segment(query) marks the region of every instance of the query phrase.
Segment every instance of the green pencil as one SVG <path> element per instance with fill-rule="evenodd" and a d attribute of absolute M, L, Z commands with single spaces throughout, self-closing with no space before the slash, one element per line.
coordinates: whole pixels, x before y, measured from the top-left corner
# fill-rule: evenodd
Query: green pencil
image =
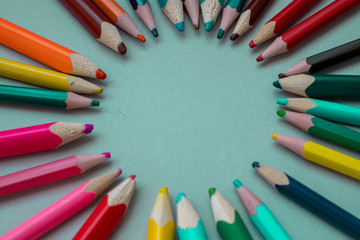
<path fill-rule="evenodd" d="M 309 98 L 277 98 L 277 104 L 284 106 L 287 108 L 294 110 L 298 112 L 306 113 L 323 118 L 334 121 L 360 126 L 360 108 L 352 106 L 336 103 L 320 100 Z"/>
<path fill-rule="evenodd" d="M 0 85 L 0 102 L 4 102 L 11 103 L 31 105 L 37 106 L 58 108 L 71 109 L 88 107 L 93 106 L 99 106 L 100 102 L 96 100 L 92 100 L 88 98 L 79 95 L 72 92 L 67 92 L 52 90 L 31 88 L 19 87 L 14 86 Z"/>
<path fill-rule="evenodd" d="M 236 210 L 224 197 L 221 193 L 214 188 L 210 188 L 209 191 L 211 205 L 216 226 L 219 234 L 223 240 L 251 240 L 252 238 L 247 229 L 241 218 Z"/>
<path fill-rule="evenodd" d="M 278 110 L 277 113 L 278 115 L 297 127 L 306 132 L 312 135 L 334 142 L 341 145 L 355 150 L 360 151 L 360 132 L 351 129 L 328 121 L 308 114 L 292 112 L 293 111 Z"/>
<path fill-rule="evenodd" d="M 322 98 L 335 97 L 338 99 L 345 97 L 345 98 L 354 97 L 360 97 L 360 75 L 335 75 L 313 74 L 299 74 L 279 79 L 272 84 L 276 87 L 295 94 L 305 97 L 311 97 Z"/>

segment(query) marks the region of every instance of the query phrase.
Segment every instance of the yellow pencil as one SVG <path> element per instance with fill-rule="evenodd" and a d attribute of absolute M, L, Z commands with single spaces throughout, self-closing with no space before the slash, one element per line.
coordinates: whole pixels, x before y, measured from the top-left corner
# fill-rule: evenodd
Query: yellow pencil
<path fill-rule="evenodd" d="M 360 180 L 360 160 L 336 151 L 311 141 L 282 135 L 275 134 L 271 137 L 285 147 L 302 157 L 308 160 L 336 171 L 359 180 Z"/>
<path fill-rule="evenodd" d="M 150 218 L 148 225 L 147 236 L 146 240 L 175 240 L 175 224 L 173 218 L 170 201 L 168 193 L 168 189 L 166 187 L 162 187 L 160 190 L 155 202 Z"/>
<path fill-rule="evenodd" d="M 17 80 L 39 86 L 52 89 L 57 90 L 80 93 L 85 94 L 97 94 L 102 93 L 103 89 L 81 78 L 50 70 L 45 69 L 2 58 L 0 58 L 0 75 Z"/>

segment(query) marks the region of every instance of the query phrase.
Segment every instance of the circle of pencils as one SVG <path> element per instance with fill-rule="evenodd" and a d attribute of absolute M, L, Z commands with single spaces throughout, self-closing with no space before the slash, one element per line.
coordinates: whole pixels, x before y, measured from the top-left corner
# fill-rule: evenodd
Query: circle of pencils
<path fill-rule="evenodd" d="M 12 23 L 0 17 L 0 32 L 5 33 L 0 35 L 0 43 L 19 52 L 55 69 L 61 72 L 76 75 L 87 77 L 102 79 L 106 79 L 106 74 L 88 59 L 84 56 L 47 39 Z"/>
<path fill-rule="evenodd" d="M 0 197 L 17 192 L 38 186 L 83 173 L 101 163 L 110 158 L 110 154 L 108 151 L 107 153 L 79 155 L 76 155 L 27 169 L 6 175 L 0 177 Z"/>
<path fill-rule="evenodd" d="M 122 182 L 108 193 L 104 197 L 83 225 L 74 237 L 73 240 L 82 240 L 89 239 L 104 240 L 108 239 L 117 226 L 122 220 L 125 214 L 134 193 L 136 185 L 135 175 L 131 175 L 131 176 Z"/>
<path fill-rule="evenodd" d="M 62 122 L 54 122 L 45 124 L 32 126 L 21 128 L 2 131 L 0 133 L 0 144 L 2 148 L 0 152 L 0 158 L 48 150 L 55 149 L 60 147 L 90 133 L 93 129 L 93 125 L 89 124 L 72 123 Z"/>
<path fill-rule="evenodd" d="M 65 196 L 38 213 L 24 222 L 1 237 L 0 238 L 1 240 L 12 239 L 23 239 L 30 240 L 37 239 L 41 236 L 49 231 L 78 212 L 92 203 L 121 173 L 121 169 L 118 169 L 88 181 Z"/>
<path fill-rule="evenodd" d="M 288 111 L 282 110 L 278 110 L 277 114 L 284 119 L 302 130 L 312 135 L 334 142 L 341 145 L 355 150 L 360 151 L 360 132 L 351 129 L 329 121 L 307 114 Z"/>
<path fill-rule="evenodd" d="M 337 228 L 356 239 L 360 238 L 360 220 L 348 212 L 333 203 L 327 199 L 301 183 L 281 171 L 257 162 L 253 162 L 252 166 L 259 175 L 270 184 L 273 188 L 286 197 L 300 205 Z"/>
<path fill-rule="evenodd" d="M 223 9 L 222 17 L 220 25 L 217 36 L 218 39 L 221 39 L 227 30 L 232 24 L 235 20 L 240 14 L 245 3 L 245 0 L 228 0 L 225 5 Z"/>
<path fill-rule="evenodd" d="M 154 37 L 158 37 L 158 31 L 155 25 L 155 24 L 152 12 L 151 7 L 148 1 L 146 0 L 129 0 L 133 9 L 138 16 L 144 23 L 149 30 L 150 30 Z"/>

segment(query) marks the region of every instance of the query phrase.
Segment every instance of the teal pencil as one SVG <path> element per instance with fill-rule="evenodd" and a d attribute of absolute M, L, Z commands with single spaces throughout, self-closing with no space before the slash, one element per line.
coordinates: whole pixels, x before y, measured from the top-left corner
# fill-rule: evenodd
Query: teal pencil
<path fill-rule="evenodd" d="M 206 31 L 210 32 L 212 29 L 224 5 L 224 0 L 201 0 L 200 2 L 201 10 L 205 27 Z"/>
<path fill-rule="evenodd" d="M 308 98 L 277 98 L 277 104 L 281 105 L 298 112 L 305 113 L 324 118 L 329 120 L 360 126 L 360 108 L 352 106 L 336 103 L 316 99 Z"/>
<path fill-rule="evenodd" d="M 198 214 L 190 202 L 186 197 L 184 193 L 179 193 L 176 198 L 177 220 L 177 232 L 179 240 L 209 240 L 203 222 L 200 218 Z"/>
<path fill-rule="evenodd" d="M 220 39 L 222 38 L 224 34 L 231 25 L 240 14 L 246 0 L 228 0 L 225 5 L 223 9 L 222 17 L 219 30 L 218 33 L 217 38 Z"/>
<path fill-rule="evenodd" d="M 30 105 L 37 106 L 58 108 L 69 109 L 81 108 L 93 106 L 99 106 L 99 101 L 90 99 L 79 95 L 72 92 L 66 92 L 53 90 L 30 88 L 20 87 L 4 85 L 0 85 L 0 102 L 5 102 L 10 103 Z"/>
<path fill-rule="evenodd" d="M 252 221 L 257 228 L 265 239 L 287 240 L 291 240 L 291 238 L 267 206 L 262 201 L 237 179 L 233 181 L 233 183 L 243 204 L 245 207 Z"/>
<path fill-rule="evenodd" d="M 182 32 L 184 29 L 184 21 L 183 4 L 182 0 L 158 0 L 160 6 L 163 11 L 167 16 L 169 19 L 175 26 L 178 30 L 178 31 Z"/>

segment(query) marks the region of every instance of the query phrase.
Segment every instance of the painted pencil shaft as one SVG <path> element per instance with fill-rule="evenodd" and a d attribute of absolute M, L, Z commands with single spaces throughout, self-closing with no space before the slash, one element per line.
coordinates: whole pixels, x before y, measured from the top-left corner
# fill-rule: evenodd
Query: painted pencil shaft
<path fill-rule="evenodd" d="M 232 182 L 233 183 L 244 206 L 246 209 L 252 221 L 257 228 L 265 239 L 287 240 L 291 240 L 291 238 L 267 206 L 253 193 L 237 179 Z"/>
<path fill-rule="evenodd" d="M 310 114 L 316 116 L 330 120 L 354 125 L 360 126 L 360 108 L 352 106 L 336 103 L 316 99 L 308 98 L 277 98 L 277 104 L 281 105 L 298 112 Z"/>
<path fill-rule="evenodd" d="M 18 80 L 24 82 L 39 86 L 56 90 L 65 91 L 70 91 L 83 94 L 97 94 L 102 93 L 103 89 L 81 78 L 61 73 L 54 71 L 41 68 L 5 59 L 0 58 L 0 75 L 6 77 Z"/>
<path fill-rule="evenodd" d="M 115 26 L 101 10 L 90 0 L 60 0 L 63 5 L 83 26 L 96 40 L 118 53 L 125 54 L 127 50 L 125 45 L 120 34 Z"/>
<path fill-rule="evenodd" d="M 351 129 L 329 121 L 307 114 L 281 110 L 278 110 L 277 114 L 282 117 L 289 122 L 304 131 L 312 135 L 334 142 L 343 146 L 348 147 L 355 150 L 360 151 L 360 132 Z"/>
<path fill-rule="evenodd" d="M 89 124 L 85 124 L 61 122 L 54 122 L 45 124 L 3 131 L 0 132 L 0 158 L 48 150 L 58 148 L 79 138 L 92 132 L 93 125 Z"/>
<path fill-rule="evenodd" d="M 69 177 L 80 174 L 110 158 L 110 153 L 102 153 L 100 154 L 74 155 L 74 156 L 62 159 L 13 173 L 6 175 L 0 177 L 0 196 L 4 196 L 10 194 L 24 190 L 52 182 Z"/>
<path fill-rule="evenodd" d="M 200 0 L 201 12 L 202 12 L 203 20 L 205 27 L 206 31 L 210 32 L 212 29 L 224 5 L 224 0 Z"/>
<path fill-rule="evenodd" d="M 356 239 L 360 238 L 360 220 L 345 210 L 341 208 L 327 199 L 301 183 L 291 177 L 283 172 L 260 163 L 254 162 L 252 165 L 258 174 L 268 182 L 271 186 L 286 197 L 295 202 L 334 226 Z"/>
<path fill-rule="evenodd" d="M 60 108 L 69 109 L 81 108 L 93 106 L 99 106 L 99 101 L 80 96 L 74 93 L 42 89 L 28 88 L 19 87 L 3 85 L 0 85 L 0 102 L 12 103 L 30 105 L 46 107 Z"/>
<path fill-rule="evenodd" d="M 171 205 L 167 188 L 163 186 L 159 191 L 159 193 L 156 199 L 148 224 L 147 235 L 146 240 L 175 240 L 175 225 L 171 208 Z"/>
<path fill-rule="evenodd" d="M 0 238 L 1 240 L 16 239 L 20 239 L 33 240 L 38 238 L 75 214 L 92 203 L 122 172 L 118 169 L 88 181 L 84 184 L 49 206 L 24 222 L 1 237 Z"/>
<path fill-rule="evenodd" d="M 230 40 L 234 41 L 239 37 L 241 36 L 250 29 L 252 28 L 256 21 L 261 15 L 272 0 L 252 0 L 250 3 L 242 13 L 236 25 L 230 38 Z"/>
<path fill-rule="evenodd" d="M 200 217 L 184 193 L 179 193 L 176 198 L 177 220 L 177 232 L 179 240 L 208 240 L 208 238 L 203 221 L 200 218 Z"/>
<path fill-rule="evenodd" d="M 135 12 L 138 16 L 144 23 L 149 30 L 150 30 L 154 37 L 158 37 L 158 32 L 156 27 L 155 24 L 152 12 L 151 7 L 148 1 L 146 0 L 129 0 Z"/>
<path fill-rule="evenodd" d="M 286 136 L 277 134 L 273 134 L 272 138 L 288 149 L 292 151 L 302 157 L 308 160 L 346 175 L 354 178 L 360 180 L 360 160 L 339 152 L 331 149 L 324 146 L 308 140 Z"/>
<path fill-rule="evenodd" d="M 80 229 L 73 239 L 74 240 L 88 240 L 92 239 L 97 240 L 105 240 L 109 238 L 118 225 L 122 220 L 125 214 L 134 193 L 136 185 L 135 175 L 131 175 L 131 176 L 122 182 L 108 193 L 101 201 Z"/>
<path fill-rule="evenodd" d="M 160 7 L 162 10 L 173 24 L 174 24 L 178 31 L 182 32 L 184 29 L 184 21 L 183 4 L 182 0 L 158 0 Z"/>
<path fill-rule="evenodd" d="M 184 0 L 183 3 L 188 13 L 193 25 L 194 25 L 195 30 L 198 30 L 199 28 L 199 0 Z"/>
<path fill-rule="evenodd" d="M 293 0 L 283 9 L 265 24 L 249 44 L 251 48 L 253 48 L 262 43 L 274 37 L 282 32 L 298 18 L 306 12 L 309 8 L 315 4 L 319 0 Z"/>
<path fill-rule="evenodd" d="M 252 240 L 252 238 L 248 231 L 239 214 L 236 210 L 231 204 L 219 191 L 214 188 L 210 188 L 209 191 L 211 205 L 214 218 L 217 230 L 222 239 L 223 240 L 236 240 L 240 239 L 247 240 Z"/>
<path fill-rule="evenodd" d="M 301 60 L 297 63 L 288 69 L 279 74 L 279 78 L 285 77 L 298 74 L 305 73 L 314 73 L 323 69 L 352 58 L 360 55 L 360 38 L 355 40 L 347 43 L 317 54 L 306 58 Z"/>
<path fill-rule="evenodd" d="M 246 0 L 228 0 L 225 5 L 223 11 L 220 26 L 217 37 L 219 39 L 221 39 L 224 34 L 231 25 L 240 14 L 244 5 L 245 1 Z"/>
<path fill-rule="evenodd" d="M 308 74 L 299 74 L 279 79 L 272 84 L 276 87 L 295 94 L 305 97 L 325 98 L 348 99 L 349 97 L 356 98 L 360 98 L 360 75 L 342 75 Z"/>
<path fill-rule="evenodd" d="M 106 79 L 106 74 L 87 58 L 82 55 L 38 35 L 12 23 L 0 17 L 0 31 L 7 34 L 0 34 L 0 43 L 19 52 L 32 58 L 61 72 L 76 75 L 101 79 Z"/>

